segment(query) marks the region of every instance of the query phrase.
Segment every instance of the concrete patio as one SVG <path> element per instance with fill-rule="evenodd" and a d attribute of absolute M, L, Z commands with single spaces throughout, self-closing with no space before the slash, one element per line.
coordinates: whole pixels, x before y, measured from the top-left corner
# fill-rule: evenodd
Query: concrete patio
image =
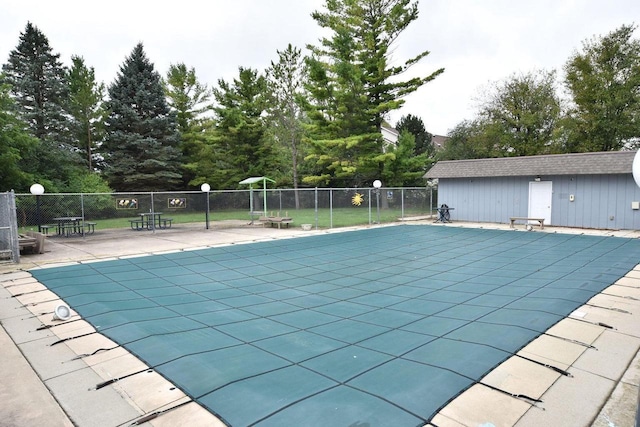
<path fill-rule="evenodd" d="M 125 352 L 107 362 L 101 353 L 77 359 L 90 348 L 110 345 L 106 338 L 96 335 L 89 340 L 74 340 L 51 346 L 58 341 L 92 329 L 82 319 L 50 329 L 40 326 L 55 324 L 51 314 L 58 301 L 55 296 L 30 277 L 26 270 L 40 267 L 146 255 L 317 234 L 342 232 L 346 229 L 304 231 L 297 227 L 282 229 L 250 226 L 242 222 L 219 222 L 206 231 L 203 224 L 183 225 L 159 231 L 101 230 L 84 238 L 48 237 L 44 254 L 23 256 L 20 264 L 0 264 L 0 343 L 3 349 L 4 362 L 0 368 L 0 425 L 23 426 L 41 425 L 56 426 L 109 426 L 130 425 L 133 419 L 141 425 L 165 426 L 186 425 L 224 425 L 211 414 L 198 406 L 163 378 L 153 372 L 125 379 L 112 386 L 95 390 L 95 385 L 146 368 L 139 360 Z M 640 266 L 633 270 L 591 301 L 519 352 L 520 358 L 512 357 L 484 378 L 483 382 L 504 390 L 525 391 L 528 396 L 541 396 L 542 403 L 534 403 L 478 385 L 472 387 L 449 404 L 432 421 L 436 426 L 588 426 L 633 426 L 635 421 L 640 379 Z M 631 238 L 640 238 L 638 231 L 581 230 L 547 227 L 535 233 L 580 233 Z M 508 229 L 508 225 L 455 223 L 435 226 Z M 566 376 L 527 362 L 524 357 L 562 368 L 572 375 Z M 171 410 L 145 418 L 139 418 L 160 406 Z M 522 225 L 512 232 L 527 232 Z M 418 224 L 433 224 L 430 220 L 414 222 Z"/>

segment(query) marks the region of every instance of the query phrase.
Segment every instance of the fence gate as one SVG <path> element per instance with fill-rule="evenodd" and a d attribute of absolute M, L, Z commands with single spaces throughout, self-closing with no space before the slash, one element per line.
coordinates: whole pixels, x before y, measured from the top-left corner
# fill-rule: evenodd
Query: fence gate
<path fill-rule="evenodd" d="M 0 193 L 0 262 L 4 262 L 11 261 L 17 263 L 19 262 L 19 249 L 16 214 L 15 197 L 13 190 L 10 192 Z"/>

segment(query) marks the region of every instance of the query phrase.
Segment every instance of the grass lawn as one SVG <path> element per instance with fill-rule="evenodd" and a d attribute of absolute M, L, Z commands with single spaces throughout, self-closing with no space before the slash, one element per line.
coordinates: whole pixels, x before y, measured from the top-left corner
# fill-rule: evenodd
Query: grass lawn
<path fill-rule="evenodd" d="M 293 226 L 299 226 L 303 224 L 312 224 L 315 228 L 317 219 L 317 227 L 322 228 L 335 228 L 369 224 L 378 222 L 377 211 L 372 208 L 371 219 L 368 208 L 335 208 L 331 209 L 319 209 L 316 213 L 315 209 L 307 209 L 291 210 L 286 213 L 293 219 Z M 173 218 L 173 225 L 189 223 L 205 223 L 205 212 L 165 212 L 162 217 Z M 87 217 L 86 221 L 97 222 L 96 230 L 101 230 L 119 228 L 130 228 L 129 220 L 137 216 L 133 214 L 129 217 L 101 219 L 96 219 Z M 209 218 L 212 223 L 225 220 L 246 220 L 249 224 L 250 218 L 246 210 L 237 210 L 219 211 L 211 210 Z M 399 209 L 380 209 L 380 223 L 396 222 L 403 214 Z M 414 211 L 405 209 L 404 216 L 411 216 L 428 214 L 421 210 Z M 20 233 L 38 228 L 33 226 L 19 228 Z"/>

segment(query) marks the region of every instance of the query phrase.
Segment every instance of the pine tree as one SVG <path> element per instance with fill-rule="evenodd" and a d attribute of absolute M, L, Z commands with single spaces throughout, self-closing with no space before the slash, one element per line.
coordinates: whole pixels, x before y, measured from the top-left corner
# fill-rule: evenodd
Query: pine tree
<path fill-rule="evenodd" d="M 145 190 L 149 191 L 178 189 L 182 182 L 181 167 L 180 136 L 176 128 L 176 118 L 167 105 L 160 75 L 155 71 L 152 63 L 148 60 L 140 42 L 121 66 L 115 82 L 109 86 L 108 116 L 106 120 L 107 135 L 103 149 L 106 164 L 105 175 L 111 187 L 119 191 Z"/>
<path fill-rule="evenodd" d="M 396 155 L 391 161 L 385 162 L 383 172 L 381 176 L 387 186 L 419 186 L 424 185 L 423 175 L 433 163 L 428 157 L 426 153 L 415 155 L 415 136 L 407 130 L 403 130 L 400 134 L 398 141 L 396 145 L 388 148 L 389 152 Z"/>
<path fill-rule="evenodd" d="M 29 22 L 20 37 L 20 41 L 16 49 L 11 50 L 7 64 L 3 65 L 5 76 L 3 80 L 11 86 L 11 92 L 19 108 L 19 113 L 29 125 L 34 136 L 44 141 L 51 141 L 64 142 L 63 137 L 67 122 L 66 113 L 66 105 L 68 93 L 68 87 L 66 77 L 66 70 L 59 59 L 60 54 L 54 54 L 45 35 L 36 27 Z"/>
<path fill-rule="evenodd" d="M 68 74 L 70 94 L 70 112 L 73 118 L 73 132 L 77 142 L 77 149 L 83 153 L 89 171 L 94 171 L 95 148 L 101 141 L 104 129 L 104 112 L 103 105 L 104 99 L 104 85 L 96 81 L 93 67 L 89 68 L 85 65 L 83 57 L 72 56 L 73 65 Z"/>
<path fill-rule="evenodd" d="M 35 146 L 39 141 L 29 134 L 27 125 L 16 116 L 16 108 L 13 100 L 9 95 L 9 85 L 0 85 L 0 191 L 7 191 L 14 189 L 17 191 L 26 191 L 36 178 L 27 172 L 26 164 L 24 163 L 23 156 L 28 156 L 29 147 Z"/>
<path fill-rule="evenodd" d="M 218 83 L 219 87 L 214 89 L 214 95 L 218 105 L 214 108 L 217 124 L 216 138 L 208 148 L 208 159 L 203 156 L 202 161 L 216 166 L 210 172 L 209 180 L 212 186 L 219 188 L 237 188 L 240 181 L 250 176 L 269 176 L 273 178 L 274 165 L 277 161 L 272 146 L 265 137 L 266 127 L 263 116 L 267 106 L 267 85 L 265 77 L 256 70 L 240 67 L 238 77 L 229 82 L 221 79 Z"/>
<path fill-rule="evenodd" d="M 27 123 L 31 134 L 38 138 L 23 157 L 29 160 L 25 162 L 29 171 L 38 179 L 48 179 L 53 183 L 52 190 L 56 187 L 63 188 L 69 177 L 80 164 L 80 159 L 74 148 L 69 135 L 68 92 L 67 72 L 59 59 L 60 54 L 54 54 L 47 38 L 40 30 L 29 22 L 20 37 L 18 46 L 10 52 L 8 62 L 2 66 L 4 72 L 1 82 L 10 85 L 10 93 L 16 104 L 16 113 L 19 119 Z"/>
<path fill-rule="evenodd" d="M 331 37 L 321 39 L 320 46 L 309 46 L 312 53 L 307 62 L 309 69 L 309 81 L 307 88 L 311 99 L 305 108 L 313 124 L 307 129 L 313 152 L 308 158 L 315 162 L 318 171 L 316 175 L 305 177 L 305 182 L 316 185 L 336 184 L 346 186 L 366 184 L 381 176 L 385 162 L 394 158 L 390 152 L 385 152 L 380 131 L 385 117 L 389 112 L 402 107 L 403 98 L 443 72 L 442 68 L 425 77 L 417 77 L 402 81 L 397 77 L 430 53 L 426 51 L 398 66 L 390 66 L 391 50 L 400 34 L 418 17 L 417 3 L 410 0 L 326 0 L 326 12 L 315 12 L 311 15 L 321 27 L 331 31 Z"/>
<path fill-rule="evenodd" d="M 195 68 L 188 68 L 184 63 L 170 64 L 166 79 L 162 81 L 168 99 L 169 107 L 176 111 L 178 130 L 184 134 L 190 132 L 193 124 L 202 119 L 202 117 L 206 112 L 211 110 L 210 99 L 212 94 L 210 89 L 199 81 L 196 75 Z"/>
<path fill-rule="evenodd" d="M 425 154 L 429 157 L 433 155 L 435 151 L 432 142 L 432 134 L 426 131 L 424 124 L 421 118 L 418 117 L 411 114 L 409 114 L 400 118 L 395 127 L 399 132 L 406 131 L 412 134 L 415 139 L 415 146 L 414 151 L 415 155 Z"/>
<path fill-rule="evenodd" d="M 301 50 L 289 44 L 285 50 L 278 52 L 278 62 L 271 62 L 271 66 L 267 70 L 267 77 L 269 85 L 271 99 L 269 113 L 271 120 L 271 131 L 275 138 L 286 152 L 291 166 L 291 183 L 294 189 L 295 204 L 296 208 L 300 207 L 298 187 L 299 183 L 299 165 L 303 156 L 302 142 L 303 130 L 303 114 L 300 99 L 305 96 L 303 86 L 305 71 Z"/>
<path fill-rule="evenodd" d="M 194 68 L 189 68 L 183 63 L 170 65 L 166 78 L 163 82 L 164 89 L 168 100 L 169 107 L 176 113 L 178 130 L 181 136 L 181 151 L 186 164 L 183 178 L 185 185 L 198 185 L 205 181 L 194 181 L 197 175 L 196 171 L 192 171 L 191 167 L 197 164 L 202 150 L 207 142 L 213 124 L 211 117 L 207 117 L 206 113 L 211 111 L 212 107 L 210 101 L 213 92 L 206 85 L 199 82 Z"/>

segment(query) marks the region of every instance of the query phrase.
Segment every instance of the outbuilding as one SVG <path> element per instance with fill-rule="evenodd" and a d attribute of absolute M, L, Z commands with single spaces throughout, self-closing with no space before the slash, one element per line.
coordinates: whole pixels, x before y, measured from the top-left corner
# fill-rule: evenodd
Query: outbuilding
<path fill-rule="evenodd" d="M 636 151 L 619 151 L 615 152 L 600 152 L 446 161 L 438 161 L 423 177 L 438 182 L 438 206 L 445 204 L 452 209 L 450 215 L 452 220 L 499 223 L 509 223 L 511 217 L 536 217 L 545 219 L 544 225 L 602 229 L 640 229 L 640 189 L 633 178 L 632 167 Z"/>

